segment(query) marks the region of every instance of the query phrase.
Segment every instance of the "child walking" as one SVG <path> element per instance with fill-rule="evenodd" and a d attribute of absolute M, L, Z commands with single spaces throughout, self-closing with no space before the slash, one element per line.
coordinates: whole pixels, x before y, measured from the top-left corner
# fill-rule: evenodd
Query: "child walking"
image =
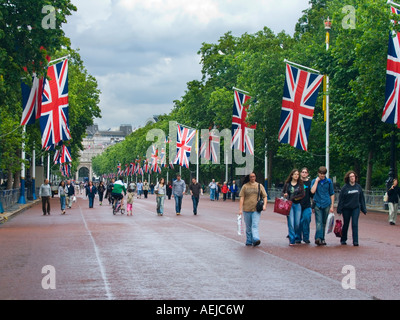
<path fill-rule="evenodd" d="M 132 216 L 132 206 L 133 202 L 134 194 L 133 190 L 129 188 L 127 191 L 127 216 Z"/>

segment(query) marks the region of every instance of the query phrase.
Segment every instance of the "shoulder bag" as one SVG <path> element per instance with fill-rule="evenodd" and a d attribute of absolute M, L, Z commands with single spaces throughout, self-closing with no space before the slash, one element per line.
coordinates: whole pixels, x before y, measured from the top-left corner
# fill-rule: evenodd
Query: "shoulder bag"
<path fill-rule="evenodd" d="M 263 209 L 264 205 L 264 201 L 261 196 L 260 188 L 260 184 L 258 184 L 258 195 L 256 209 L 257 213 L 258 211 L 260 214 Z"/>

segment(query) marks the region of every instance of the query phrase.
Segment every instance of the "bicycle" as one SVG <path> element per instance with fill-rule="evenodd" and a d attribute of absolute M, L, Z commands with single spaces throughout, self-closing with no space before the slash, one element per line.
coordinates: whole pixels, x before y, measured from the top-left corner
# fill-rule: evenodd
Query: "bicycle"
<path fill-rule="evenodd" d="M 114 202 L 112 206 L 114 216 L 115 215 L 117 214 L 115 213 L 121 212 L 121 214 L 123 214 L 125 213 L 125 209 L 121 206 L 121 199 L 123 198 L 116 197 L 112 197 L 114 198 Z"/>

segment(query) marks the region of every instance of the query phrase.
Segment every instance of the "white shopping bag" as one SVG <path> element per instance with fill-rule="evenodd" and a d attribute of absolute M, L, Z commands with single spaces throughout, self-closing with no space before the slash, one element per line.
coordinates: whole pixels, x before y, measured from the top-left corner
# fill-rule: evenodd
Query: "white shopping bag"
<path fill-rule="evenodd" d="M 328 234 L 332 232 L 334 227 L 335 216 L 334 213 L 331 212 L 328 216 L 326 224 L 326 234 Z"/>
<path fill-rule="evenodd" d="M 76 202 L 76 196 L 73 196 L 72 198 L 72 202 Z"/>
<path fill-rule="evenodd" d="M 237 215 L 237 229 L 238 235 L 242 235 L 243 233 L 243 226 L 242 215 Z"/>

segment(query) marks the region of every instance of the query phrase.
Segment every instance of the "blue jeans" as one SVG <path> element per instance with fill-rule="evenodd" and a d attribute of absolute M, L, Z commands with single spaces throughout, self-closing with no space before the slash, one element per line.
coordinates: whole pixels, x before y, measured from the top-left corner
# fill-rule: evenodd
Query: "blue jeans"
<path fill-rule="evenodd" d="M 315 219 L 316 227 L 315 240 L 317 239 L 324 240 L 325 238 L 326 221 L 330 211 L 330 207 L 323 208 L 319 208 L 317 205 L 315 208 Z"/>
<path fill-rule="evenodd" d="M 301 204 L 297 204 L 293 203 L 291 208 L 290 213 L 287 217 L 289 236 L 289 240 L 291 244 L 293 244 L 297 241 L 301 241 L 300 227 L 301 213 L 302 212 L 301 208 Z"/>
<path fill-rule="evenodd" d="M 360 213 L 360 209 L 359 208 L 353 209 L 346 209 L 344 208 L 342 213 L 343 215 L 343 226 L 342 231 L 341 242 L 346 242 L 347 240 L 348 228 L 349 228 L 350 220 L 351 219 L 352 230 L 353 244 L 358 244 L 358 222 Z"/>
<path fill-rule="evenodd" d="M 181 212 L 181 208 L 183 195 L 179 196 L 175 194 L 174 195 L 175 203 L 175 207 L 176 213 L 180 213 Z"/>
<path fill-rule="evenodd" d="M 300 223 L 300 235 L 302 236 L 302 240 L 304 241 L 308 241 L 309 240 L 310 228 L 311 217 L 312 213 L 312 209 L 309 207 L 310 208 L 306 208 L 303 210 L 302 211 Z"/>
<path fill-rule="evenodd" d="M 215 198 L 215 190 L 217 189 L 211 189 L 210 187 L 210 200 L 214 200 Z"/>
<path fill-rule="evenodd" d="M 61 208 L 62 211 L 65 210 L 66 204 L 66 196 L 60 196 L 60 200 Z"/>
<path fill-rule="evenodd" d="M 93 208 L 94 196 L 88 196 L 89 202 L 89 208 Z"/>
<path fill-rule="evenodd" d="M 196 197 L 192 195 L 193 208 L 193 212 L 196 216 L 197 212 L 197 209 L 199 201 L 199 197 Z"/>
<path fill-rule="evenodd" d="M 259 235 L 259 224 L 261 213 L 257 212 L 258 211 L 250 212 L 243 211 L 244 220 L 246 225 L 246 245 L 252 245 L 258 240 L 260 240 Z"/>
<path fill-rule="evenodd" d="M 162 214 L 163 214 L 164 208 L 164 202 L 165 196 L 163 195 L 157 195 L 156 199 L 157 207 L 157 213 Z"/>

